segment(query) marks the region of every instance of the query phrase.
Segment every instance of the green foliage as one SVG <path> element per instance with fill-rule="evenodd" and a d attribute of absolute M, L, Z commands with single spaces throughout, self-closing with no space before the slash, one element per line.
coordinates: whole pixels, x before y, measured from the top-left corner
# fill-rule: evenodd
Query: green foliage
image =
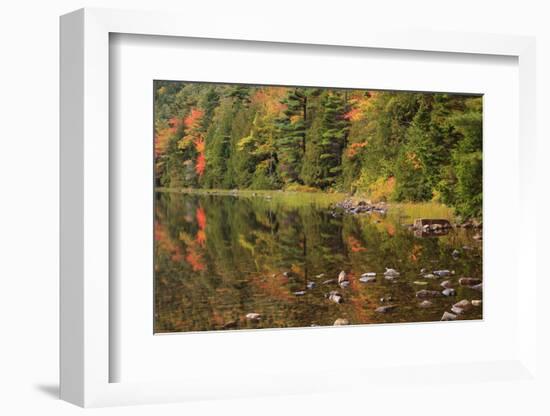
<path fill-rule="evenodd" d="M 278 135 L 277 136 L 277 147 L 280 170 L 282 179 L 285 184 L 301 181 L 299 176 L 306 147 L 307 97 L 302 88 L 298 88 L 289 90 L 287 96 L 282 102 L 287 107 L 283 112 L 283 116 L 277 120 Z"/>
<path fill-rule="evenodd" d="M 349 132 L 349 121 L 345 118 L 349 109 L 344 94 L 336 92 L 328 95 L 325 99 L 323 105 L 324 109 L 323 114 L 321 131 L 319 163 L 321 167 L 320 177 L 318 181 L 322 188 L 325 188 L 336 185 L 341 177 L 342 167 L 342 157 L 343 151 L 347 144 L 347 139 Z"/>

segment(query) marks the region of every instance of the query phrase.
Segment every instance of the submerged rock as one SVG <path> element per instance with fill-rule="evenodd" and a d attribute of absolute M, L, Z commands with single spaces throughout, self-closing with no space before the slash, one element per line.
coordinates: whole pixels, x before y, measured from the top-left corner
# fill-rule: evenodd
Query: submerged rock
<path fill-rule="evenodd" d="M 302 291 L 304 290 L 300 291 L 297 291 L 292 293 L 296 296 L 302 296 L 306 294 L 306 291 Z"/>
<path fill-rule="evenodd" d="M 424 281 L 414 281 L 413 284 L 418 285 L 428 285 L 428 282 Z"/>
<path fill-rule="evenodd" d="M 360 276 L 363 277 L 376 277 L 377 273 L 375 272 L 366 272 L 368 273 L 364 273 Z"/>
<path fill-rule="evenodd" d="M 380 306 L 375 309 L 375 312 L 380 313 L 385 313 L 393 311 L 397 306 L 398 305 L 382 305 L 384 306 Z"/>
<path fill-rule="evenodd" d="M 336 279 L 330 279 L 323 281 L 322 284 L 326 285 L 336 283 Z"/>
<path fill-rule="evenodd" d="M 350 325 L 349 324 L 349 320 L 345 318 L 340 318 L 336 319 L 333 325 L 336 326 Z"/>
<path fill-rule="evenodd" d="M 322 273 L 315 276 L 317 278 L 321 278 L 325 276 L 325 275 L 326 274 Z"/>
<path fill-rule="evenodd" d="M 452 288 L 446 288 L 448 289 L 444 289 L 441 293 L 445 296 L 449 297 L 450 296 L 455 296 L 456 294 L 456 290 Z"/>
<path fill-rule="evenodd" d="M 425 300 L 418 304 L 419 307 L 424 308 L 428 308 L 432 306 L 433 306 L 433 304 L 432 302 L 428 300 Z"/>
<path fill-rule="evenodd" d="M 421 274 L 423 274 L 427 272 L 427 269 L 426 268 L 422 268 L 420 271 Z"/>
<path fill-rule="evenodd" d="M 441 321 L 451 321 L 456 320 L 457 316 L 457 315 L 445 311 L 442 316 Z"/>
<path fill-rule="evenodd" d="M 454 251 L 453 249 L 452 256 L 454 257 L 458 257 L 460 256 L 460 252 L 459 251 L 455 249 Z"/>
<path fill-rule="evenodd" d="M 246 315 L 246 319 L 252 321 L 259 321 L 261 319 L 261 315 L 258 313 L 249 313 Z"/>
<path fill-rule="evenodd" d="M 365 276 L 361 276 L 359 279 L 359 281 L 363 283 L 367 283 L 376 282 L 376 277 Z"/>
<path fill-rule="evenodd" d="M 425 278 L 428 279 L 434 279 L 437 277 L 433 274 L 426 274 L 422 276 Z"/>
<path fill-rule="evenodd" d="M 438 291 L 430 290 L 424 290 L 426 289 L 416 292 L 416 297 L 421 299 L 425 299 L 432 298 L 441 297 L 442 294 Z"/>
<path fill-rule="evenodd" d="M 306 286 L 307 286 L 307 289 L 312 289 L 316 286 L 315 282 L 308 282 Z"/>

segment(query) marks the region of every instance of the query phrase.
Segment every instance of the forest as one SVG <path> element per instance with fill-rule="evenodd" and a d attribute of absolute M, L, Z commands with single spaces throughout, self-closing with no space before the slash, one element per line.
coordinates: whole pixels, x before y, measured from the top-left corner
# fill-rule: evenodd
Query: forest
<path fill-rule="evenodd" d="M 163 81 L 154 81 L 154 131 L 155 181 L 158 188 L 277 190 L 304 192 L 341 192 L 368 198 L 373 201 L 418 202 L 433 201 L 449 206 L 463 219 L 482 219 L 482 96 L 441 93 L 409 92 L 304 87 L 261 86 Z"/>

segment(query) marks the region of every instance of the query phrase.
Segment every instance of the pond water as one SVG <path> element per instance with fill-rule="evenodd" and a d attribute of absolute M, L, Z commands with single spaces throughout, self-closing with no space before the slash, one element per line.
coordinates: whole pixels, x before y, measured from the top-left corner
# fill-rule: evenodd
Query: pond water
<path fill-rule="evenodd" d="M 482 278 L 482 243 L 472 238 L 476 231 L 460 228 L 451 229 L 448 234 L 436 237 L 427 237 L 416 234 L 407 227 L 417 217 L 436 218 L 451 217 L 450 211 L 436 204 L 418 205 L 390 205 L 387 214 L 343 214 L 331 208 L 332 204 L 343 199 L 343 195 L 275 192 L 157 192 L 155 207 L 155 333 L 261 328 L 307 327 L 333 325 L 338 318 L 357 324 L 439 321 L 445 311 L 450 312 L 452 305 L 463 299 L 481 299 L 481 292 L 458 284 L 459 277 Z M 449 280 L 457 296 L 433 298 L 431 307 L 422 308 L 416 294 L 420 290 L 444 290 L 440 285 L 443 280 Z M 422 277 L 421 268 L 430 271 L 445 269 L 454 271 L 454 275 L 438 279 Z M 475 306 L 458 315 L 457 319 L 482 319 L 482 306 Z M 377 272 L 376 282 L 362 283 L 359 279 L 362 273 Z M 401 275 L 390 281 L 383 276 L 386 267 L 396 269 Z M 336 281 L 341 271 L 345 271 L 349 285 L 342 289 Z M 337 291 L 343 297 L 343 303 L 336 303 L 326 297 L 332 291 Z M 389 304 L 396 307 L 383 314 L 376 309 Z M 260 314 L 260 319 L 247 319 L 246 314 Z"/>

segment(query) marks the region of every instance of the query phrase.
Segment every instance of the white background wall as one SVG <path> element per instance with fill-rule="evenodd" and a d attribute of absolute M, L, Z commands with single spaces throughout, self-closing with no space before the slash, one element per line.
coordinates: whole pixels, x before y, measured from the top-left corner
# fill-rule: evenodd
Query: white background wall
<path fill-rule="evenodd" d="M 58 368 L 58 63 L 58 16 L 83 6 L 175 10 L 186 13 L 190 20 L 219 13 L 234 21 L 237 29 L 243 31 L 247 21 L 273 20 L 281 23 L 281 31 L 289 24 L 300 24 L 306 31 L 309 24 L 325 24 L 328 32 L 346 25 L 366 26 L 380 24 L 448 30 L 536 35 L 538 43 L 538 95 L 539 173 L 535 179 L 542 196 L 533 210 L 540 210 L 539 253 L 547 253 L 542 236 L 549 235 L 545 209 L 548 201 L 549 132 L 547 121 L 550 114 L 550 33 L 549 16 L 544 1 L 466 0 L 447 2 L 440 0 L 313 1 L 283 0 L 272 1 L 106 0 L 71 1 L 67 0 L 5 0 L 0 9 L 0 141 L 0 180 L 2 198 L 0 204 L 0 415 L 32 414 L 73 415 L 83 410 L 57 400 Z M 319 414 L 370 413 L 446 414 L 549 414 L 549 404 L 542 399 L 544 392 L 505 383 L 488 384 L 481 386 L 458 385 L 434 386 L 429 390 L 413 389 L 396 397 L 389 386 L 387 393 L 373 397 L 366 391 L 360 397 L 343 393 L 318 396 L 268 398 L 93 410 L 100 415 L 151 414 L 273 414 L 306 412 Z M 548 331 L 539 333 L 544 348 L 539 355 L 540 365 L 548 371 L 549 336 Z M 545 305 L 539 305 L 539 319 L 548 314 Z M 536 289 L 548 292 L 549 285 L 545 282 Z"/>

